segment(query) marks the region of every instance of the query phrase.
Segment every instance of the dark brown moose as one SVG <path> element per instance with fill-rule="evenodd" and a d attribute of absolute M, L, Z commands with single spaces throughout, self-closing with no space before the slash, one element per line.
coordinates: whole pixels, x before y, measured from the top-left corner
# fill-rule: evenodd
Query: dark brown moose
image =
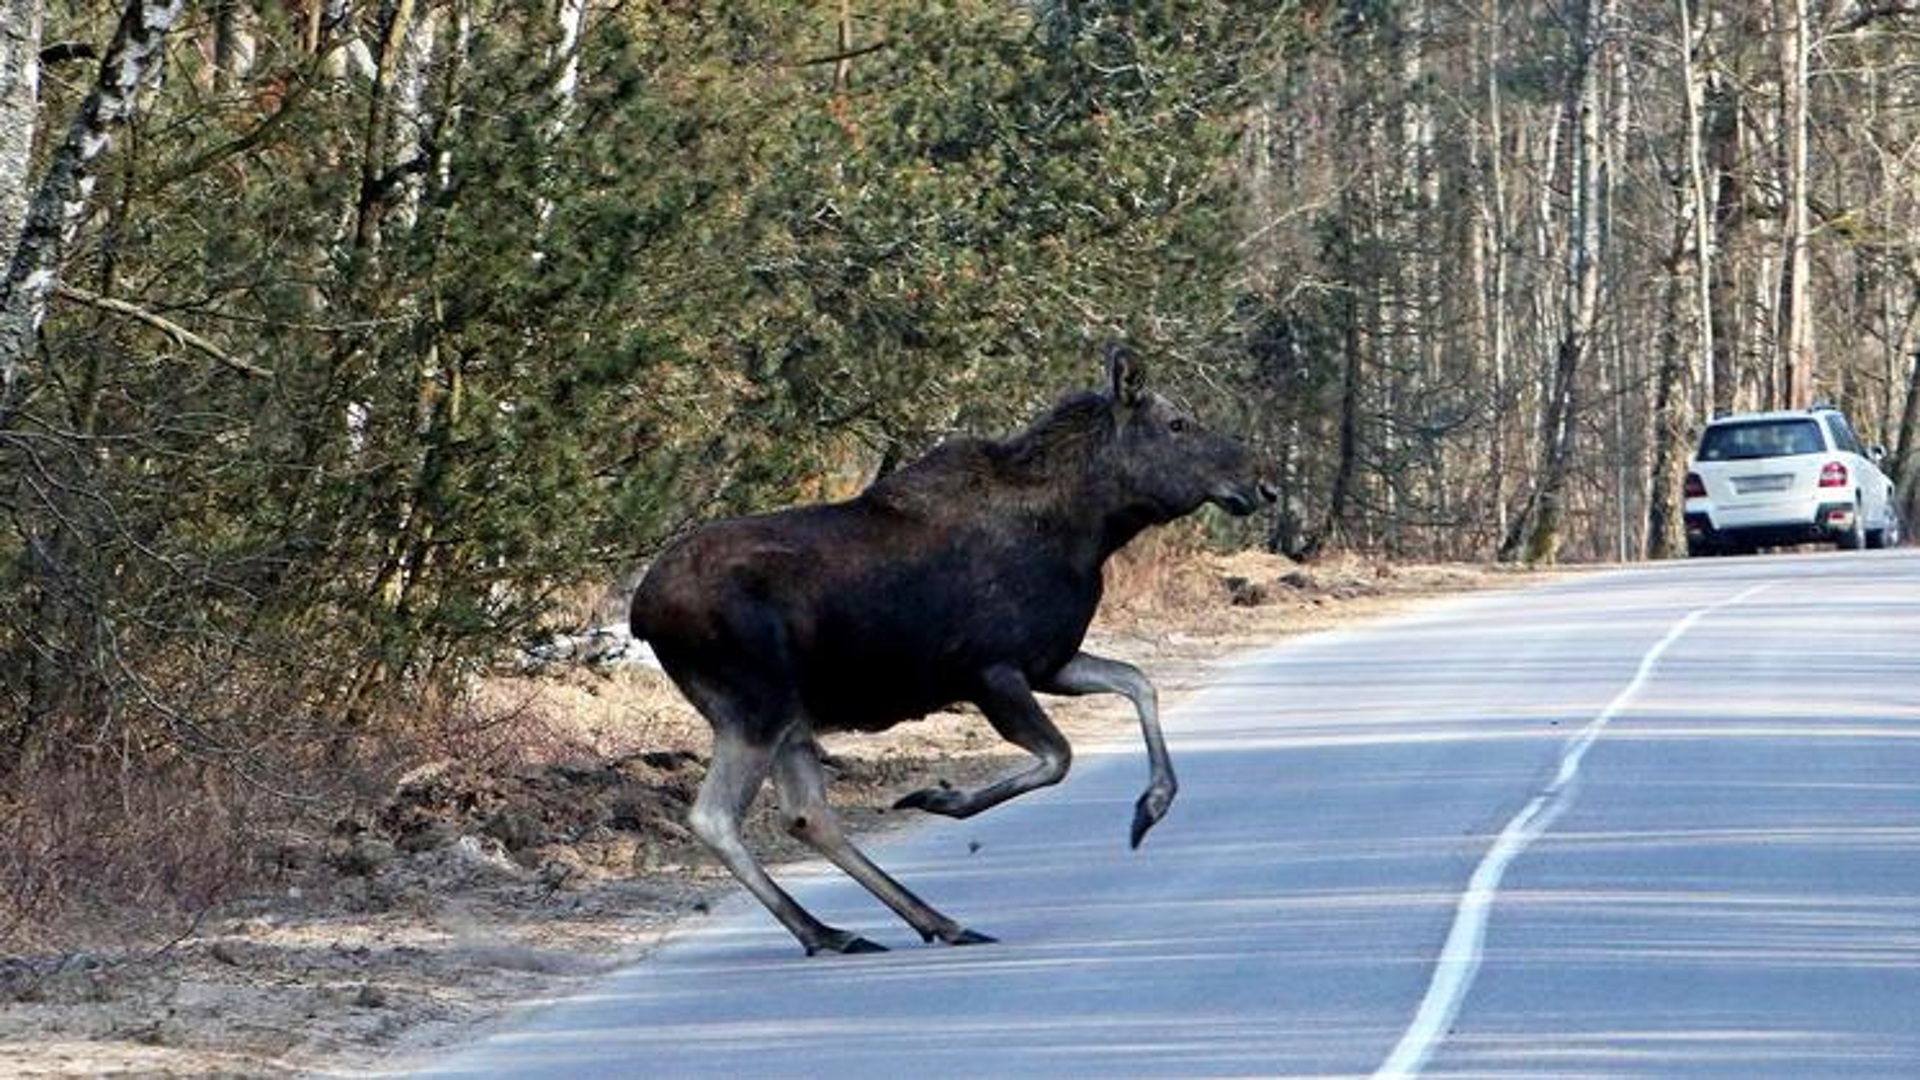
<path fill-rule="evenodd" d="M 993 941 L 933 909 L 870 861 L 847 840 L 828 805 L 816 733 L 835 730 L 880 731 L 958 702 L 973 702 L 1000 736 L 1034 755 L 1036 763 L 974 791 L 934 786 L 905 796 L 896 805 L 962 818 L 1066 777 L 1071 748 L 1033 695 L 1114 692 L 1130 698 L 1138 713 L 1152 769 L 1131 828 L 1134 846 L 1168 810 L 1177 787 L 1158 719 L 1156 689 L 1136 667 L 1078 651 L 1101 597 L 1103 562 L 1143 529 L 1179 518 L 1210 502 L 1244 516 L 1272 497 L 1239 442 L 1208 431 L 1173 401 L 1145 390 L 1144 365 L 1123 347 L 1107 350 L 1108 390 L 1069 395 L 1008 441 L 954 438 L 849 501 L 709 523 L 666 550 L 651 567 L 632 601 L 632 631 L 651 644 L 668 675 L 713 727 L 711 766 L 689 817 L 694 831 L 811 954 L 881 951 L 882 945 L 821 923 L 775 883 L 742 842 L 740 819 L 771 774 L 784 827 L 863 885 L 928 940 L 958 945 Z"/>

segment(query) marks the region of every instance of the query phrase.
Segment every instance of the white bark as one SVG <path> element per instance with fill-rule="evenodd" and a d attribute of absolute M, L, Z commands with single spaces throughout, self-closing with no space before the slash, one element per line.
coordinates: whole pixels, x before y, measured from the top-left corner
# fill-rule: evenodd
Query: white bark
<path fill-rule="evenodd" d="M 1713 219 L 1704 149 L 1704 83 L 1696 55 L 1696 42 L 1703 49 L 1706 38 L 1704 17 L 1697 38 L 1691 11 L 1697 2 L 1703 9 L 1707 0 L 1676 0 L 1679 14 L 1687 137 L 1689 197 L 1692 211 L 1693 243 L 1695 251 L 1694 284 L 1697 304 L 1696 321 L 1699 353 L 1700 415 L 1710 417 L 1714 414 L 1716 395 L 1712 307 L 1712 279 L 1714 255 Z"/>
<path fill-rule="evenodd" d="M 89 205 L 99 160 L 109 146 L 112 130 L 132 115 L 139 90 L 160 72 L 165 38 L 184 8 L 184 0 L 130 0 L 103 60 L 97 82 L 81 106 L 30 205 L 21 238 L 0 291 L 0 412 L 11 404 L 15 386 L 45 312 L 47 300 L 57 282 L 60 263 Z"/>
<path fill-rule="evenodd" d="M 557 22 L 560 36 L 555 48 L 559 71 L 553 89 L 554 97 L 561 107 L 556 118 L 556 124 L 563 124 L 577 96 L 580 68 L 580 46 L 585 27 L 587 8 L 586 0 L 560 0 L 557 12 Z"/>
<path fill-rule="evenodd" d="M 580 64 L 580 42 L 584 32 L 587 9 L 585 0 L 560 0 L 556 13 L 559 38 L 549 58 L 559 70 L 551 90 L 554 106 L 552 118 L 543 130 L 548 143 L 558 142 L 565 135 L 578 95 Z M 554 210 L 553 201 L 543 193 L 536 202 L 537 219 L 543 228 L 541 242 L 532 253 L 531 261 L 538 265 L 544 258 L 544 230 Z M 554 168 L 550 154 L 543 150 L 548 159 L 548 169 Z"/>
<path fill-rule="evenodd" d="M 1497 535 L 1505 536 L 1509 525 L 1506 448 L 1509 434 L 1508 400 L 1510 337 L 1507 300 L 1510 271 L 1510 199 L 1505 162 L 1506 138 L 1500 71 L 1505 54 L 1497 0 L 1482 0 L 1481 16 L 1484 28 L 1483 80 L 1486 99 L 1486 135 L 1480 151 L 1485 156 L 1484 171 L 1487 184 L 1475 188 L 1479 222 L 1474 234 L 1475 295 L 1492 385 L 1493 421 L 1489 426 L 1489 480 Z"/>
<path fill-rule="evenodd" d="M 1577 37 L 1574 78 L 1569 83 L 1565 111 L 1571 126 L 1570 195 L 1566 220 L 1568 243 L 1566 269 L 1560 292 L 1561 328 L 1553 362 L 1546 368 L 1547 396 L 1543 405 L 1536 487 L 1525 513 L 1517 519 L 1500 552 L 1503 558 L 1523 557 L 1527 563 L 1553 564 L 1557 559 L 1563 505 L 1573 453 L 1573 439 L 1580 406 L 1578 391 L 1580 372 L 1591 349 L 1598 320 L 1602 245 L 1602 208 L 1608 179 L 1604 167 L 1603 86 L 1612 70 L 1602 50 L 1618 47 L 1614 0 L 1586 0 L 1573 24 Z"/>
<path fill-rule="evenodd" d="M 409 17 L 401 32 L 390 78 L 392 90 L 391 114 L 386 134 L 388 142 L 386 156 L 389 169 L 406 168 L 397 184 L 393 204 L 394 224 L 405 230 L 414 227 L 426 186 L 425 168 L 408 166 L 428 152 L 426 134 L 433 121 L 427 102 L 428 75 L 439 35 L 440 7 L 432 5 L 422 8 L 407 4 Z"/>
<path fill-rule="evenodd" d="M 0 0 L 0 246 L 9 256 L 24 227 L 27 215 L 31 164 L 38 100 L 39 64 L 43 19 L 43 0 Z"/>
<path fill-rule="evenodd" d="M 1807 0 L 1783 0 L 1780 14 L 1784 24 L 1781 46 L 1782 122 L 1785 128 L 1783 179 L 1787 202 L 1784 229 L 1778 350 L 1781 374 L 1778 405 L 1783 408 L 1802 407 L 1811 404 L 1814 360 L 1814 344 L 1810 301 L 1809 216 L 1809 39 L 1811 31 Z"/>

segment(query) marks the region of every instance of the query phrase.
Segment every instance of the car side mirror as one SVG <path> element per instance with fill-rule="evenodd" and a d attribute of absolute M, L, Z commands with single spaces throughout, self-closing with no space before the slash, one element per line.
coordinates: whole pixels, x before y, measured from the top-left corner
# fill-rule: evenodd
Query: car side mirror
<path fill-rule="evenodd" d="M 1869 447 L 1869 458 L 1876 463 L 1880 462 L 1887 456 L 1887 450 L 1882 444 L 1874 444 Z"/>

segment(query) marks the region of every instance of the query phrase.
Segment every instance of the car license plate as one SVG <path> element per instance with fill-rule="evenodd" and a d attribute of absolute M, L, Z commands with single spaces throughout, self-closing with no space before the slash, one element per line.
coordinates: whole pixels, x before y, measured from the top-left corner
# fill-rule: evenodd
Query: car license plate
<path fill-rule="evenodd" d="M 1792 474 L 1770 474 L 1731 478 L 1735 494 L 1748 495 L 1786 492 L 1791 486 Z"/>

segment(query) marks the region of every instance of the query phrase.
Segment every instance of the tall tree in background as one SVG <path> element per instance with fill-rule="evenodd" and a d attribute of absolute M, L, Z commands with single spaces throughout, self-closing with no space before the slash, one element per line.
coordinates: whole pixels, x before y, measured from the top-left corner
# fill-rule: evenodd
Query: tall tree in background
<path fill-rule="evenodd" d="M 1546 382 L 1546 397 L 1541 410 L 1534 486 L 1501 547 L 1501 557 L 1550 564 L 1556 561 L 1562 540 L 1563 512 L 1580 415 L 1582 368 L 1593 347 L 1600 306 L 1603 185 L 1608 178 L 1603 166 L 1606 74 L 1612 69 L 1603 51 L 1618 46 L 1609 36 L 1615 33 L 1614 0 L 1590 0 L 1573 6 L 1569 22 L 1574 38 L 1565 109 L 1570 130 L 1570 196 L 1567 203 L 1568 267 L 1561 284 L 1562 330 Z"/>
<path fill-rule="evenodd" d="M 1809 174 L 1809 72 L 1811 25 L 1807 0 L 1775 0 L 1774 9 L 1779 47 L 1779 174 L 1784 203 L 1776 349 L 1780 371 L 1776 404 L 1784 409 L 1810 405 L 1815 373 L 1814 330 L 1811 309 Z"/>

